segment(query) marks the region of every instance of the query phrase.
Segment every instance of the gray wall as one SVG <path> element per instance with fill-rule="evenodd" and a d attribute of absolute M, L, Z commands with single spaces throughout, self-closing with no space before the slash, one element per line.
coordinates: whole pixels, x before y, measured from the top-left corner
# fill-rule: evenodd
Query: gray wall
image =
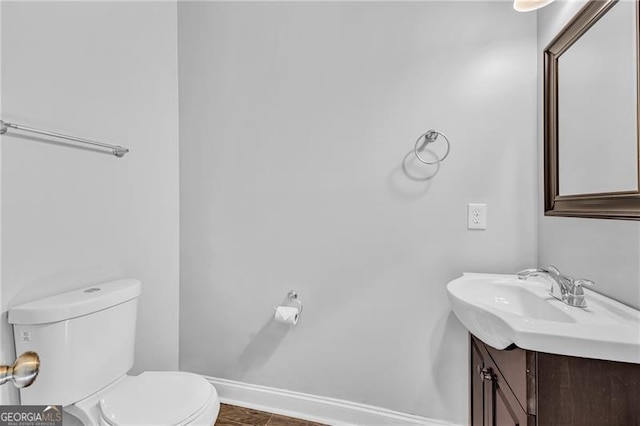
<path fill-rule="evenodd" d="M 180 369 L 235 380 L 344 399 L 461 423 L 467 418 L 467 333 L 450 311 L 444 285 L 464 271 L 511 272 L 536 264 L 536 55 L 535 14 L 516 14 L 508 2 L 440 2 L 330 3 L 223 3 L 183 2 L 179 4 L 181 215 Z M 453 152 L 430 182 L 413 182 L 402 173 L 400 163 L 418 135 L 433 126 L 451 138 Z M 293 329 L 272 322 L 273 309 L 293 287 L 306 305 L 300 323 Z M 466 203 L 488 202 L 488 230 L 466 230 Z M 433 171 L 411 166 L 414 173 Z"/>
<path fill-rule="evenodd" d="M 9 348 L 3 350 L 4 342 L 11 338 L 10 330 L 5 326 L 0 326 L 0 361 L 3 364 L 7 364 L 13 360 L 11 359 L 6 359 L 12 354 L 8 354 Z M 0 404 L 7 404 L 16 394 L 13 390 L 5 389 L 0 391 Z M 3 65 L 1 45 L 2 36 L 1 27 L 0 29 L 0 117 L 2 117 L 2 71 Z M 2 243 L 0 246 L 0 307 L 3 303 L 2 290 Z M 0 196 L 0 243 L 2 238 L 2 228 L 1 224 L 2 212 L 2 197 Z M 1 177 L 2 165 L 2 151 L 1 146 L 2 140 L 2 136 L 0 136 L 0 175 Z M 3 7 L 2 2 L 0 2 L 0 26 L 2 21 L 2 13 Z M 1 179 L 0 181 L 0 195 L 1 195 Z M 8 386 L 4 386 L 4 388 L 8 388 Z M 4 321 L 1 318 L 0 321 Z"/>
<path fill-rule="evenodd" d="M 1 285 L 2 336 L 0 361 L 7 363 L 15 359 L 11 330 L 5 319 L 8 306 L 89 284 L 124 277 L 140 278 L 144 284 L 140 303 L 135 372 L 145 369 L 176 369 L 178 365 L 179 191 L 178 176 L 177 4 L 168 2 L 2 2 L 1 30 L 2 84 L 1 106 L 3 119 L 31 126 L 126 145 L 133 151 L 124 158 L 21 138 L 12 133 L 1 137 L 2 266 Z M 7 394 L 13 387 L 3 386 L 0 403 L 9 403 L 16 394 Z"/>
<path fill-rule="evenodd" d="M 640 226 L 639 222 L 595 219 L 544 217 L 542 207 L 539 210 L 539 265 L 554 264 L 563 272 L 597 281 L 594 290 L 634 307 L 640 308 Z M 540 59 L 545 47 L 585 3 L 560 1 L 541 9 L 538 16 L 538 55 Z M 540 206 L 542 206 L 542 148 L 543 141 L 542 120 L 543 111 L 542 96 L 542 62 L 539 66 L 538 98 L 539 124 L 539 186 Z M 635 87 L 630 87 L 629 91 L 635 91 Z"/>

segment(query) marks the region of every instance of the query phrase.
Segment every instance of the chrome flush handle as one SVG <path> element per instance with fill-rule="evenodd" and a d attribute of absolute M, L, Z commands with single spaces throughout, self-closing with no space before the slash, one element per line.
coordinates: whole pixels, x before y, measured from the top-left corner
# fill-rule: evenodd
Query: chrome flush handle
<path fill-rule="evenodd" d="M 39 372 L 40 362 L 40 358 L 36 352 L 28 351 L 19 356 L 12 366 L 4 365 L 0 366 L 0 385 L 7 383 L 8 381 L 12 381 L 15 387 L 22 388 L 30 386 L 35 380 Z"/>

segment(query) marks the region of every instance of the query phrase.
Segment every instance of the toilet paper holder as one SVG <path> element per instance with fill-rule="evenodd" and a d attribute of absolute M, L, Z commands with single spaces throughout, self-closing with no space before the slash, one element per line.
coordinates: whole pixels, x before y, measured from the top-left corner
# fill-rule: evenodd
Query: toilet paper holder
<path fill-rule="evenodd" d="M 296 291 L 294 290 L 290 290 L 287 294 L 287 298 L 289 302 L 290 303 L 296 303 L 300 314 L 303 310 L 303 305 L 302 301 L 298 299 L 298 295 Z M 274 310 L 276 310 L 279 308 L 276 306 L 274 306 Z"/>

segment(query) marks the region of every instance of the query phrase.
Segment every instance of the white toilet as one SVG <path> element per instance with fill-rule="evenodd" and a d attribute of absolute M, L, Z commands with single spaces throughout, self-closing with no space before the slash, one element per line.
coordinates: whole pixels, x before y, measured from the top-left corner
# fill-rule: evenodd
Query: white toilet
<path fill-rule="evenodd" d="M 220 402 L 215 388 L 201 376 L 183 372 L 145 372 L 137 376 L 126 376 L 133 364 L 137 307 L 137 299 L 141 292 L 141 282 L 133 279 L 124 279 L 83 288 L 13 307 L 9 311 L 9 321 L 13 326 L 17 355 L 30 350 L 38 352 L 41 362 L 40 372 L 35 382 L 29 387 L 20 389 L 21 403 L 25 405 L 62 405 L 65 411 L 76 417 L 86 425 L 213 425 L 219 412 Z"/>

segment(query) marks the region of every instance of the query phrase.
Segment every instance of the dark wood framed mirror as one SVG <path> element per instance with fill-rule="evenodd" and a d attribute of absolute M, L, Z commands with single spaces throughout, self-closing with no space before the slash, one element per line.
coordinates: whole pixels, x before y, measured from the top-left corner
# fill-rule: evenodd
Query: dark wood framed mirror
<path fill-rule="evenodd" d="M 640 12 L 637 1 L 590 0 L 547 46 L 544 52 L 544 187 L 545 215 L 617 219 L 640 220 L 640 191 L 638 109 L 639 89 L 639 32 Z"/>

